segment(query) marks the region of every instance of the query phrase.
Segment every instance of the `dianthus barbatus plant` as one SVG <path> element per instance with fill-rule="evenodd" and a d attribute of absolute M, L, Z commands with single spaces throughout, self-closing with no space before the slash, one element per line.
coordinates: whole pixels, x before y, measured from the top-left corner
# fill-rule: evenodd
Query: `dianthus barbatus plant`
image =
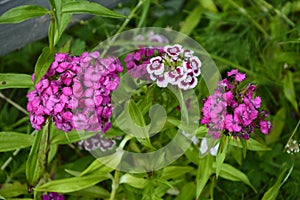
<path fill-rule="evenodd" d="M 123 67 L 118 59 L 110 57 L 106 58 L 100 58 L 100 52 L 89 53 L 85 52 L 80 56 L 71 56 L 66 53 L 59 53 L 55 55 L 55 59 L 47 72 L 37 84 L 34 90 L 28 93 L 27 97 L 28 99 L 27 109 L 30 113 L 30 119 L 32 126 L 36 129 L 40 130 L 48 118 L 52 118 L 57 128 L 66 132 L 73 130 L 101 131 L 105 132 L 111 127 L 110 118 L 112 114 L 112 107 L 110 93 L 116 89 L 119 85 L 120 80 L 118 74 L 123 71 Z"/>
<path fill-rule="evenodd" d="M 128 72 L 132 74 L 133 78 L 139 78 L 154 81 L 158 87 L 164 88 L 168 86 L 168 84 L 172 85 L 184 90 L 188 90 L 193 88 L 197 85 L 198 81 L 197 77 L 201 74 L 201 69 L 202 63 L 198 57 L 194 56 L 194 52 L 185 48 L 178 44 L 173 45 L 168 45 L 161 47 L 141 47 L 133 53 L 127 54 L 124 60 L 127 66 Z"/>
<path fill-rule="evenodd" d="M 228 135 L 248 140 L 250 136 L 258 127 L 263 134 L 268 134 L 272 126 L 270 121 L 266 120 L 268 116 L 267 111 L 261 109 L 261 98 L 258 96 L 253 96 L 256 89 L 255 85 L 251 83 L 241 89 L 239 87 L 240 83 L 246 79 L 246 74 L 240 73 L 235 69 L 227 73 L 228 77 L 219 82 L 217 87 L 212 95 L 203 100 L 204 104 L 202 111 L 203 117 L 201 120 L 201 124 L 206 124 L 208 128 L 208 134 L 212 135 L 215 139 L 219 138 L 222 133 Z"/>

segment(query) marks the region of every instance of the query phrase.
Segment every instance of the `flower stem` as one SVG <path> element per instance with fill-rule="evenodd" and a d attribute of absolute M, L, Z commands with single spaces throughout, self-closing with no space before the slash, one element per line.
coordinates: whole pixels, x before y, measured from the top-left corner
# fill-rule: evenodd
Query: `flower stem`
<path fill-rule="evenodd" d="M 114 200 L 115 198 L 116 193 L 119 185 L 119 178 L 120 174 L 119 170 L 115 170 L 114 177 L 112 185 L 112 190 L 110 198 L 110 200 Z"/>

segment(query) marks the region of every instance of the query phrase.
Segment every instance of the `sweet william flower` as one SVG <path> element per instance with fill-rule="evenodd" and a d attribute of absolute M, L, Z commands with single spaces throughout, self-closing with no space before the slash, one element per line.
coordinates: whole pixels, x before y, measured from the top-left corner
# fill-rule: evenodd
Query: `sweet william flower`
<path fill-rule="evenodd" d="M 108 122 L 111 116 L 110 93 L 118 87 L 120 78 L 116 75 L 121 72 L 123 68 L 120 62 L 117 58 L 100 58 L 99 52 L 95 52 L 89 53 L 85 52 L 80 56 L 70 56 L 64 53 L 55 55 L 55 59 L 42 79 L 36 84 L 36 89 L 27 94 L 28 101 L 27 108 L 30 113 L 30 118 L 33 128 L 40 130 L 45 123 L 47 118 L 52 117 L 53 121 L 58 129 L 68 132 L 73 129 L 80 130 L 106 131 L 111 127 Z M 99 107 L 109 107 L 109 111 L 105 110 L 105 113 L 97 111 Z"/>
<path fill-rule="evenodd" d="M 261 98 L 258 96 L 254 97 L 254 93 L 256 86 L 251 83 L 242 89 L 238 88 L 239 84 L 246 78 L 245 74 L 238 72 L 238 70 L 233 70 L 227 73 L 228 77 L 219 82 L 217 87 L 213 94 L 206 99 L 204 99 L 204 105 L 202 109 L 202 113 L 203 117 L 200 121 L 201 124 L 206 124 L 209 130 L 208 133 L 213 135 L 214 138 L 218 138 L 222 133 L 236 137 L 239 137 L 246 140 L 250 138 L 250 134 L 254 133 L 256 129 L 260 130 L 264 134 L 268 134 L 272 126 L 270 122 L 266 120 L 267 112 L 263 110 L 260 110 L 261 104 Z"/>

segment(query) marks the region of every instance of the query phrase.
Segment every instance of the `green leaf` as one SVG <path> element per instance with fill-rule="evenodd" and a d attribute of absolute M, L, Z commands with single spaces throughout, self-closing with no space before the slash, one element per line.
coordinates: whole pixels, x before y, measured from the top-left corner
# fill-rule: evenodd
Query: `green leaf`
<path fill-rule="evenodd" d="M 266 135 L 266 143 L 269 144 L 273 142 L 278 141 L 283 130 L 286 118 L 286 112 L 284 107 L 282 107 L 276 114 L 273 119 L 272 122 L 272 126 L 273 126 L 271 130 L 270 134 Z"/>
<path fill-rule="evenodd" d="M 218 153 L 216 157 L 216 177 L 218 178 L 220 172 L 222 168 L 223 164 L 224 161 L 226 156 L 227 150 L 228 145 L 231 139 L 230 138 L 226 136 L 222 136 L 220 143 L 220 148 Z"/>
<path fill-rule="evenodd" d="M 50 66 L 54 59 L 54 53 L 50 51 L 49 47 L 45 47 L 42 52 L 38 59 L 36 64 L 35 66 L 34 75 L 35 73 L 34 81 L 34 85 L 36 85 L 48 70 Z"/>
<path fill-rule="evenodd" d="M 201 194 L 201 193 L 209 179 L 213 172 L 213 157 L 210 155 L 208 155 L 200 159 L 198 164 L 197 177 L 196 195 L 196 199 L 198 199 Z"/>
<path fill-rule="evenodd" d="M 39 180 L 43 173 L 45 169 L 45 165 L 47 162 L 46 158 L 46 154 L 48 153 L 48 142 L 49 137 L 48 126 L 48 122 L 43 128 L 42 130 L 38 131 L 36 135 L 27 161 L 26 164 L 26 174 L 27 180 L 29 184 L 34 186 Z"/>
<path fill-rule="evenodd" d="M 116 152 L 110 155 L 103 157 L 98 158 L 81 173 L 81 176 L 89 174 L 102 173 L 107 173 L 112 171 L 115 169 L 117 169 L 120 163 L 124 152 L 120 150 L 121 151 L 116 151 Z"/>
<path fill-rule="evenodd" d="M 25 6 L 21 6 L 13 8 L 9 10 L 2 15 L 0 17 L 0 24 L 11 23 L 19 23 L 23 21 L 27 20 L 31 18 L 38 17 L 42 16 L 48 13 L 48 10 L 45 8 L 40 6 L 34 5 L 23 5 Z"/>
<path fill-rule="evenodd" d="M 196 187 L 194 183 L 192 182 L 189 182 L 185 183 L 182 187 L 178 196 L 177 196 L 175 200 L 195 200 Z"/>
<path fill-rule="evenodd" d="M 11 151 L 19 148 L 23 148 L 31 146 L 34 140 L 34 138 L 33 136 L 21 133 L 11 132 L 0 132 L 0 152 L 2 152 Z"/>
<path fill-rule="evenodd" d="M 287 168 L 285 168 L 279 176 L 274 185 L 270 188 L 269 189 L 264 195 L 262 199 L 263 200 L 276 200 L 276 198 L 282 185 L 284 184 L 290 175 L 293 170 L 293 164 L 289 171 L 285 177 L 284 176 L 287 170 Z"/>
<path fill-rule="evenodd" d="M 120 179 L 120 183 L 119 181 L 120 184 L 125 183 L 133 187 L 141 189 L 145 188 L 145 187 L 147 184 L 147 179 L 136 177 L 129 174 L 127 174 L 123 175 Z"/>
<path fill-rule="evenodd" d="M 26 194 L 28 193 L 27 188 L 29 187 L 25 184 L 21 184 L 20 182 L 13 182 L 15 183 L 11 183 L 1 184 L 0 194 L 0 198 L 1 200 L 1 196 L 6 198 L 20 196 L 18 195 Z"/>
<path fill-rule="evenodd" d="M 88 132 L 72 130 L 73 131 L 67 132 L 67 133 L 60 130 L 58 130 L 54 127 L 52 127 L 56 129 L 51 136 L 51 144 L 68 144 L 80 141 L 80 140 L 84 140 L 89 138 L 95 135 L 97 133 L 93 132 Z"/>
<path fill-rule="evenodd" d="M 101 199 L 108 199 L 110 197 L 110 193 L 108 191 L 101 187 L 97 186 L 93 186 L 88 188 L 87 188 L 80 190 L 79 190 L 75 192 L 68 193 L 68 195 L 81 196 L 87 198 L 87 197 Z"/>
<path fill-rule="evenodd" d="M 217 13 L 218 11 L 218 10 L 213 0 L 198 0 L 203 8 L 204 8 L 212 12 L 213 12 Z"/>
<path fill-rule="evenodd" d="M 100 174 L 94 174 L 69 178 L 57 180 L 52 181 L 38 187 L 34 189 L 37 191 L 54 192 L 62 193 L 66 193 L 78 191 L 92 186 L 102 181 L 106 180 L 110 178 L 109 174 L 105 174 L 104 173 Z"/>
<path fill-rule="evenodd" d="M 248 178 L 244 173 L 230 165 L 225 163 L 224 162 L 220 171 L 220 177 L 221 177 L 228 180 L 233 181 L 241 181 L 248 185 L 249 186 L 256 192 L 257 192 L 250 182 Z M 214 168 L 216 167 L 216 163 L 213 164 Z"/>
<path fill-rule="evenodd" d="M 26 74 L 18 74 L 10 73 L 6 73 L 4 74 L 0 74 L 0 89 L 15 88 L 29 88 L 33 86 L 33 84 L 31 76 Z"/>
<path fill-rule="evenodd" d="M 104 17 L 117 18 L 126 18 L 126 16 L 122 15 L 112 11 L 105 7 L 99 4 L 91 2 L 86 1 L 83 1 L 79 2 L 72 2 L 64 4 L 62 8 L 62 12 L 65 13 L 70 13 L 74 14 L 83 13 L 96 15 Z"/>
<path fill-rule="evenodd" d="M 249 138 L 251 139 L 244 141 L 246 142 L 247 150 L 256 151 L 270 151 L 271 149 L 271 148 L 266 146 L 266 145 L 259 142 L 252 138 Z M 230 140 L 229 144 L 233 146 L 235 146 L 241 148 L 243 147 L 238 143 L 240 142 L 238 138 L 238 141 L 234 140 Z"/>
<path fill-rule="evenodd" d="M 295 93 L 293 81 L 293 73 L 289 71 L 286 77 L 284 78 L 283 83 L 284 89 L 284 93 L 286 97 L 290 102 L 298 114 L 298 106 Z"/>
<path fill-rule="evenodd" d="M 186 173 L 193 171 L 194 169 L 193 167 L 185 166 L 168 166 L 163 169 L 162 175 L 161 177 L 167 180 L 173 178 L 173 179 L 178 177 Z"/>
<path fill-rule="evenodd" d="M 199 3 L 192 11 L 185 20 L 182 27 L 181 26 L 180 32 L 185 34 L 190 35 L 191 33 L 198 24 L 200 22 L 203 9 L 201 5 Z"/>

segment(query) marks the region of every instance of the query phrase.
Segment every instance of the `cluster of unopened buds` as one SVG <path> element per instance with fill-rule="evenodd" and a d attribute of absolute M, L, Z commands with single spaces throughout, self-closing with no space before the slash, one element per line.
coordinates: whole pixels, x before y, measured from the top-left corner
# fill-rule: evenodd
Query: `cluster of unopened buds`
<path fill-rule="evenodd" d="M 202 64 L 199 58 L 193 55 L 194 51 L 183 48 L 179 43 L 174 45 L 167 45 L 163 47 L 152 47 L 146 48 L 142 47 L 137 51 L 131 54 L 128 54 L 125 59 L 126 65 L 129 70 L 133 75 L 134 78 L 138 78 L 143 77 L 156 82 L 157 86 L 164 88 L 168 86 L 168 84 L 172 85 L 184 90 L 192 89 L 197 85 L 198 81 L 197 77 L 201 74 L 201 68 Z"/>
<path fill-rule="evenodd" d="M 272 126 L 270 121 L 266 120 L 268 113 L 264 110 L 260 111 L 261 103 L 261 98 L 258 96 L 254 97 L 254 93 L 256 86 L 250 83 L 240 91 L 238 86 L 246 77 L 246 75 L 238 72 L 238 70 L 233 70 L 228 73 L 228 77 L 219 82 L 217 87 L 213 94 L 204 100 L 204 106 L 202 110 L 203 114 L 201 121 L 202 124 L 206 124 L 208 128 L 208 133 L 212 135 L 215 138 L 219 138 L 222 133 L 236 137 L 237 136 L 243 139 L 249 139 L 251 133 L 254 133 L 255 129 L 258 127 L 263 134 L 268 134 Z"/>
<path fill-rule="evenodd" d="M 124 69 L 117 58 L 100 58 L 99 52 L 88 53 L 84 52 L 81 56 L 70 56 L 64 53 L 56 54 L 55 59 L 47 72 L 37 84 L 35 89 L 27 94 L 28 100 L 27 109 L 30 113 L 30 119 L 32 126 L 36 129 L 40 130 L 48 118 L 52 118 L 57 128 L 66 132 L 73 130 L 102 131 L 106 131 L 111 127 L 110 118 L 112 114 L 112 109 L 110 93 L 118 87 L 119 83 L 119 79 L 118 74 Z"/>

